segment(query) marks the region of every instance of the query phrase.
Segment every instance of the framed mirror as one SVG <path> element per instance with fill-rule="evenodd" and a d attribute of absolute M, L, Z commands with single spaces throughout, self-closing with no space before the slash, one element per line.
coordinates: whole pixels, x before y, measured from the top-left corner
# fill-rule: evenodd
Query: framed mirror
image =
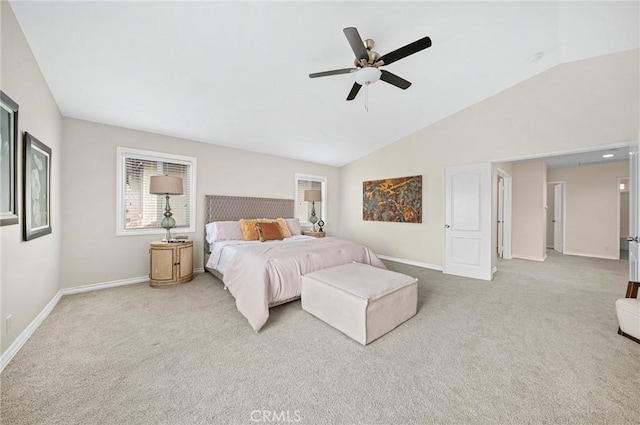
<path fill-rule="evenodd" d="M 17 180 L 18 125 L 18 104 L 3 92 L 0 91 L 0 226 L 17 224 L 19 221 L 18 213 Z"/>

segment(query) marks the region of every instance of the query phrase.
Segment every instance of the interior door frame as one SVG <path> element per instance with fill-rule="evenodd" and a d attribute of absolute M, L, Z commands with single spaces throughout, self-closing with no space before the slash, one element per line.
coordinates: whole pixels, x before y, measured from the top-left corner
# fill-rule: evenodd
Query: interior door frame
<path fill-rule="evenodd" d="M 512 259 L 512 180 L 512 176 L 498 167 L 496 168 L 497 174 L 504 180 L 503 205 L 503 255 L 502 259 Z"/>
<path fill-rule="evenodd" d="M 639 141 L 634 141 L 629 143 L 629 207 L 630 209 L 629 213 L 630 217 L 629 230 L 631 240 L 628 239 L 629 243 L 629 280 L 637 282 L 640 277 L 640 263 L 638 259 L 639 250 L 637 237 L 639 236 L 640 218 L 639 204 L 640 190 L 640 179 L 639 170 L 640 166 L 639 153 Z"/>
<path fill-rule="evenodd" d="M 618 242 L 622 238 L 622 234 L 620 233 L 621 219 L 621 193 L 624 192 L 620 189 L 620 185 L 626 180 L 627 187 L 626 188 L 626 192 L 630 193 L 630 187 L 629 185 L 631 180 L 630 176 L 628 177 L 618 177 L 617 182 L 617 224 Z M 618 259 L 620 259 L 620 251 L 621 247 L 618 245 Z M 629 204 L 629 209 L 631 206 Z M 628 237 L 629 235 L 624 236 Z M 628 245 L 627 248 L 628 250 Z"/>
<path fill-rule="evenodd" d="M 561 185 L 562 189 L 562 198 L 561 202 L 562 202 L 561 208 L 562 224 L 562 250 L 561 255 L 566 251 L 567 238 L 566 240 L 566 181 L 547 181 L 547 190 L 549 190 L 549 186 Z M 554 230 L 554 236 L 555 234 L 555 228 Z M 547 240 L 547 245 L 549 244 Z"/>

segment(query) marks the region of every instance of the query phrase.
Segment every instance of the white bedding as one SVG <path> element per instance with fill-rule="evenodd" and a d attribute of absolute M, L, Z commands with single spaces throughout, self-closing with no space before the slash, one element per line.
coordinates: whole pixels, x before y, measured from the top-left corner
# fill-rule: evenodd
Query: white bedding
<path fill-rule="evenodd" d="M 224 274 L 226 266 L 228 265 L 237 251 L 243 247 L 251 245 L 272 244 L 289 243 L 303 240 L 314 239 L 311 236 L 298 235 L 286 238 L 281 241 L 274 241 L 262 242 L 257 240 L 253 241 L 235 240 L 218 241 L 210 244 L 210 250 L 211 254 L 206 265 L 207 268 L 216 270 L 222 274 Z"/>
<path fill-rule="evenodd" d="M 235 298 L 237 308 L 246 318 L 254 330 L 259 331 L 269 318 L 269 306 L 300 297 L 302 275 L 313 271 L 353 262 L 367 264 L 381 268 L 386 268 L 380 259 L 365 246 L 347 240 L 330 237 L 316 239 L 311 237 L 302 239 L 298 238 L 288 238 L 288 242 L 252 243 L 236 247 L 236 252 L 225 266 L 223 281 L 226 287 Z M 224 256 L 222 252 L 218 257 L 218 264 Z M 223 253 L 227 248 L 222 248 Z"/>

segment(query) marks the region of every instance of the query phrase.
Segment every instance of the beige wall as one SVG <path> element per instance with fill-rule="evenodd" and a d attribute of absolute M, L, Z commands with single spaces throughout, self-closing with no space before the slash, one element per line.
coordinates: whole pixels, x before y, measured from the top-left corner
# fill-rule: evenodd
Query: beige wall
<path fill-rule="evenodd" d="M 548 170 L 548 181 L 566 181 L 566 212 L 564 254 L 579 255 L 619 259 L 619 231 L 618 178 L 628 176 L 630 166 L 626 160 L 612 163 L 588 165 L 577 167 L 553 169 Z"/>
<path fill-rule="evenodd" d="M 546 196 L 547 174 L 546 163 L 542 160 L 513 163 L 512 172 L 512 194 L 513 198 L 512 209 L 512 257 L 539 261 L 543 261 L 546 257 Z"/>
<path fill-rule="evenodd" d="M 18 176 L 20 201 L 18 214 L 22 215 L 22 132 L 27 131 L 52 149 L 51 180 L 51 215 L 52 233 L 27 242 L 22 241 L 22 218 L 18 225 L 0 227 L 0 280 L 0 292 L 1 304 L 0 323 L 1 351 L 5 351 L 16 338 L 43 309 L 58 291 L 61 254 L 61 220 L 60 207 L 62 203 L 61 192 L 61 160 L 63 153 L 61 135 L 61 115 L 20 28 L 8 2 L 1 1 L 1 40 L 0 81 L 1 89 L 19 105 L 19 147 Z M 5 317 L 12 315 L 10 329 L 5 334 Z"/>
<path fill-rule="evenodd" d="M 294 176 L 296 172 L 327 177 L 328 207 L 328 218 L 325 229 L 329 235 L 337 235 L 339 231 L 339 172 L 337 168 L 196 142 L 85 121 L 65 118 L 63 122 L 64 145 L 62 187 L 65 198 L 63 214 L 64 229 L 61 286 L 68 287 L 146 276 L 149 272 L 148 242 L 160 239 L 162 235 L 116 236 L 116 150 L 119 146 L 192 156 L 197 157 L 196 220 L 196 232 L 188 235 L 194 242 L 194 268 L 203 268 L 204 196 L 208 194 L 271 197 L 292 199 L 294 195 Z"/>
<path fill-rule="evenodd" d="M 342 186 L 340 208 L 342 237 L 364 241 L 379 253 L 435 265 L 442 265 L 443 209 L 443 168 L 448 166 L 483 162 L 634 140 L 638 138 L 639 97 L 638 93 L 639 61 L 638 50 L 634 50 L 566 64 L 554 68 L 411 135 L 343 167 L 341 171 Z M 423 224 L 367 222 L 362 221 L 362 182 L 367 180 L 423 174 L 424 193 Z"/>

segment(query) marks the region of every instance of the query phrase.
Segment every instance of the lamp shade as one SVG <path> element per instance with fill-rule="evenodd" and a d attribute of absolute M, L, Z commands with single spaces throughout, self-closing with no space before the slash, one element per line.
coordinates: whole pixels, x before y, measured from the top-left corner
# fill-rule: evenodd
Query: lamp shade
<path fill-rule="evenodd" d="M 304 201 L 310 202 L 315 201 L 322 201 L 321 190 L 305 190 L 304 193 Z"/>
<path fill-rule="evenodd" d="M 183 185 L 182 178 L 178 177 L 158 175 L 159 176 L 150 176 L 150 188 L 149 193 L 154 194 L 183 195 Z"/>

